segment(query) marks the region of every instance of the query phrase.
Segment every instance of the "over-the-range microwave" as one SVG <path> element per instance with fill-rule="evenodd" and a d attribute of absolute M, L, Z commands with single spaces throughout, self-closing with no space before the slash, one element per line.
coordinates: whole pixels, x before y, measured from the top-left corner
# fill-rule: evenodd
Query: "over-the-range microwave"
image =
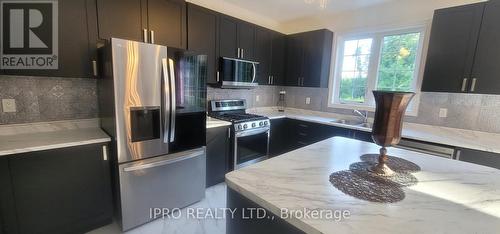
<path fill-rule="evenodd" d="M 217 79 L 220 87 L 223 88 L 238 88 L 249 89 L 257 87 L 258 83 L 256 79 L 257 75 L 258 67 L 259 63 L 257 62 L 239 59 L 230 58 L 226 57 L 220 57 L 220 66 Z"/>

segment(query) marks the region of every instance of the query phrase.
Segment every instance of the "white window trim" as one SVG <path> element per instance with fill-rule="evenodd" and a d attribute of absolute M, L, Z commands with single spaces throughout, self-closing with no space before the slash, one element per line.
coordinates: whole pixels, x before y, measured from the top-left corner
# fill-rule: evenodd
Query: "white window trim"
<path fill-rule="evenodd" d="M 329 108 L 336 108 L 375 111 L 375 102 L 371 94 L 371 90 L 375 89 L 378 78 L 378 69 L 382 47 L 382 40 L 384 36 L 416 32 L 420 32 L 420 37 L 416 59 L 414 79 L 413 78 L 416 96 L 412 99 L 411 107 L 407 110 L 406 115 L 411 116 L 417 116 L 420 99 L 420 92 L 425 62 L 426 53 L 426 49 L 428 45 L 429 21 L 411 26 L 380 30 L 373 30 L 363 33 L 358 32 L 354 33 L 347 33 L 337 36 L 333 43 L 332 61 L 334 64 L 331 69 L 329 86 L 328 105 Z M 351 40 L 362 39 L 365 38 L 373 38 L 373 42 L 371 50 L 369 70 L 368 77 L 376 77 L 368 80 L 366 98 L 364 103 L 349 102 L 351 103 L 341 102 L 338 95 L 340 91 L 340 80 L 342 69 L 342 63 L 339 58 L 343 57 L 344 41 Z"/>

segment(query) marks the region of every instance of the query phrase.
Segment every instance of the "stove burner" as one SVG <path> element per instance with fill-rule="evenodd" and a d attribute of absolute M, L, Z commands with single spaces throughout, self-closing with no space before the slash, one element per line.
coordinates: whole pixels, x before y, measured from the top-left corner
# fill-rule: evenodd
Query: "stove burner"
<path fill-rule="evenodd" d="M 261 116 L 252 114 L 242 113 L 224 113 L 213 117 L 223 120 L 228 121 L 235 123 L 237 123 L 249 121 L 264 120 L 268 118 Z"/>

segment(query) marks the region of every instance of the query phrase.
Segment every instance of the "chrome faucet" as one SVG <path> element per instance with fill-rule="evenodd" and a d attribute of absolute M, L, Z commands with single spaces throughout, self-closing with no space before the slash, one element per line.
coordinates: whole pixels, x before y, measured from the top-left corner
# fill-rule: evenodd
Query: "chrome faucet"
<path fill-rule="evenodd" d="M 353 112 L 356 116 L 357 117 L 361 119 L 362 119 L 363 123 L 368 123 L 368 111 L 365 111 L 353 110 Z"/>

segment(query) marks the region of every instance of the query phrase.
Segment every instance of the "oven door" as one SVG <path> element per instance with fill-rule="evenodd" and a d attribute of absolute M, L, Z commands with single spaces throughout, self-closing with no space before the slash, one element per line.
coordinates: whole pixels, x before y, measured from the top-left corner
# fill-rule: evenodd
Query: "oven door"
<path fill-rule="evenodd" d="M 249 131 L 239 132 L 235 134 L 233 155 L 234 153 L 233 167 L 235 170 L 249 165 L 266 159 L 268 158 L 269 146 L 269 128 L 265 128 L 261 129 L 257 129 Z"/>

